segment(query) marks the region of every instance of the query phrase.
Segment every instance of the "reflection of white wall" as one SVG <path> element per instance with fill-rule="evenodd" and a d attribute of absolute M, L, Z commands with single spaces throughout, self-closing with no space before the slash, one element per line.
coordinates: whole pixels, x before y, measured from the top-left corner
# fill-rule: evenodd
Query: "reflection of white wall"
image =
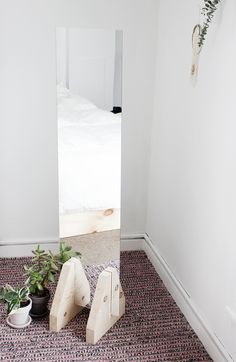
<path fill-rule="evenodd" d="M 115 53 L 115 30 L 91 29 L 68 29 L 68 72 L 69 88 L 74 91 L 87 98 L 101 108 L 110 111 L 113 107 L 113 95 L 114 75 Z"/>
<path fill-rule="evenodd" d="M 114 101 L 113 105 L 117 107 L 122 107 L 122 73 L 123 53 L 123 32 L 119 30 L 116 31 L 115 58 L 115 62 L 114 83 Z"/>
<path fill-rule="evenodd" d="M 67 56 L 68 58 L 67 51 L 67 29 L 65 28 L 57 28 L 56 31 L 56 51 L 57 55 L 56 59 L 57 75 L 57 83 L 63 85 L 64 87 L 68 87 L 68 83 L 67 64 Z"/>
<path fill-rule="evenodd" d="M 110 111 L 113 107 L 113 92 L 115 91 L 114 80 L 120 84 L 121 71 L 120 66 L 120 54 L 122 49 L 118 48 L 116 53 L 116 32 L 113 30 L 105 29 L 57 28 L 57 81 L 68 86 L 69 89 L 89 99 L 99 107 Z M 117 64 L 119 68 L 115 73 L 115 59 L 117 59 Z"/>

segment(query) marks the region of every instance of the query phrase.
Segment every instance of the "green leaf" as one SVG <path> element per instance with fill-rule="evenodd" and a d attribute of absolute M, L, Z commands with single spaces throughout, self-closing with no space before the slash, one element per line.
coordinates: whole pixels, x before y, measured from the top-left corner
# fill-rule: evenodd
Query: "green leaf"
<path fill-rule="evenodd" d="M 55 280 L 54 276 L 50 271 L 48 275 L 48 279 L 50 282 L 54 282 Z"/>
<path fill-rule="evenodd" d="M 67 252 L 71 250 L 73 248 L 71 246 L 67 245 L 66 245 L 64 250 Z"/>
<path fill-rule="evenodd" d="M 52 270 L 53 268 L 56 272 L 58 269 L 58 268 L 56 264 L 52 262 L 51 264 Z"/>
<path fill-rule="evenodd" d="M 23 301 L 27 299 L 29 292 L 29 291 L 27 287 L 24 287 L 20 289 L 19 292 L 19 298 Z"/>
<path fill-rule="evenodd" d="M 40 283 L 35 284 L 37 285 L 38 290 L 43 291 L 44 288 L 43 287 Z"/>
<path fill-rule="evenodd" d="M 10 314 L 12 314 L 15 310 L 19 309 L 20 305 L 20 304 L 19 300 L 17 300 L 15 299 L 8 303 L 8 309 L 7 313 Z"/>

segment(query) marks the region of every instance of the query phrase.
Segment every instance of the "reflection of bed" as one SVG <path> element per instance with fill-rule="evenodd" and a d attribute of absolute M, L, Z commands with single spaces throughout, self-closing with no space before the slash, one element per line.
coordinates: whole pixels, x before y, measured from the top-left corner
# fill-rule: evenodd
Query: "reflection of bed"
<path fill-rule="evenodd" d="M 101 110 L 88 101 L 74 94 L 62 87 L 58 87 L 58 107 L 59 173 L 60 213 L 60 237 L 84 234 L 96 231 L 101 231 L 115 229 L 119 229 L 120 189 L 120 143 L 121 121 L 120 117 L 109 112 Z"/>

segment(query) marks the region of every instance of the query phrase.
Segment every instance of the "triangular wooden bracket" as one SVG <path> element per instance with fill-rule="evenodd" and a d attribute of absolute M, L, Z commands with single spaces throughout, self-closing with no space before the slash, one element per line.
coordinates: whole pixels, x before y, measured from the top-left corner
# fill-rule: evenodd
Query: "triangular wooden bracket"
<path fill-rule="evenodd" d="M 114 268 L 108 266 L 99 276 L 94 297 L 91 308 L 86 330 L 86 342 L 92 344 L 96 344 L 99 339 L 116 323 L 125 312 L 125 297 L 120 283 L 118 271 Z"/>
<path fill-rule="evenodd" d="M 82 265 L 80 259 L 72 258 L 65 263 L 62 268 L 57 286 L 52 305 L 50 313 L 49 322 L 49 327 L 50 331 L 58 332 L 87 305 L 90 301 L 90 286 L 86 276 Z"/>
<path fill-rule="evenodd" d="M 80 260 L 72 258 L 63 265 L 50 312 L 49 325 L 50 331 L 58 332 L 90 302 L 90 286 Z M 87 324 L 86 333 L 86 343 L 95 344 L 120 318 L 125 312 L 125 297 L 120 282 L 118 272 L 116 268 L 108 267 L 100 274 L 98 280 Z"/>

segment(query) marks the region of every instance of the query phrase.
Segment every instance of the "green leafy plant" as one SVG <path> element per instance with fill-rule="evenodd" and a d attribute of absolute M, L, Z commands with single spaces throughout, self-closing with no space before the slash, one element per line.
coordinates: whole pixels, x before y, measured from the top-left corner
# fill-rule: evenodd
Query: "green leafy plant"
<path fill-rule="evenodd" d="M 31 294 L 34 295 L 40 296 L 44 295 L 48 286 L 49 282 L 55 282 L 55 275 L 58 270 L 58 262 L 57 257 L 52 254 L 51 252 L 47 253 L 39 247 L 41 246 L 39 244 L 37 248 L 33 253 L 35 255 L 32 260 L 34 265 L 30 266 L 24 265 L 25 275 L 28 277 L 26 281 L 26 285 L 28 285 Z"/>
<path fill-rule="evenodd" d="M 204 5 L 201 12 L 205 19 L 203 23 L 199 37 L 199 41 L 198 44 L 200 48 L 203 46 L 208 30 L 208 29 L 220 2 L 222 1 L 220 0 L 204 0 Z"/>
<path fill-rule="evenodd" d="M 28 299 L 29 291 L 28 287 L 16 288 L 18 287 L 15 288 L 8 284 L 4 285 L 6 286 L 0 288 L 0 301 L 7 303 L 7 313 L 9 314 L 13 312 L 18 309 L 26 303 Z"/>
<path fill-rule="evenodd" d="M 74 251 L 73 251 L 71 246 L 67 245 L 63 242 L 61 242 L 60 245 L 60 253 L 57 255 L 59 263 L 62 264 L 63 264 L 67 261 L 72 257 L 81 258 L 81 253 Z"/>
<path fill-rule="evenodd" d="M 50 251 L 47 253 L 39 247 L 41 246 L 39 244 L 34 252 L 33 250 L 34 257 L 32 260 L 34 264 L 30 266 L 24 265 L 25 274 L 27 277 L 26 284 L 29 288 L 31 294 L 39 297 L 45 295 L 48 287 L 49 283 L 55 281 L 55 275 L 60 271 L 60 267 L 73 256 L 74 257 L 81 257 L 81 253 L 73 251 L 71 246 L 67 246 L 64 242 L 60 242 L 60 253 L 55 255 Z"/>

